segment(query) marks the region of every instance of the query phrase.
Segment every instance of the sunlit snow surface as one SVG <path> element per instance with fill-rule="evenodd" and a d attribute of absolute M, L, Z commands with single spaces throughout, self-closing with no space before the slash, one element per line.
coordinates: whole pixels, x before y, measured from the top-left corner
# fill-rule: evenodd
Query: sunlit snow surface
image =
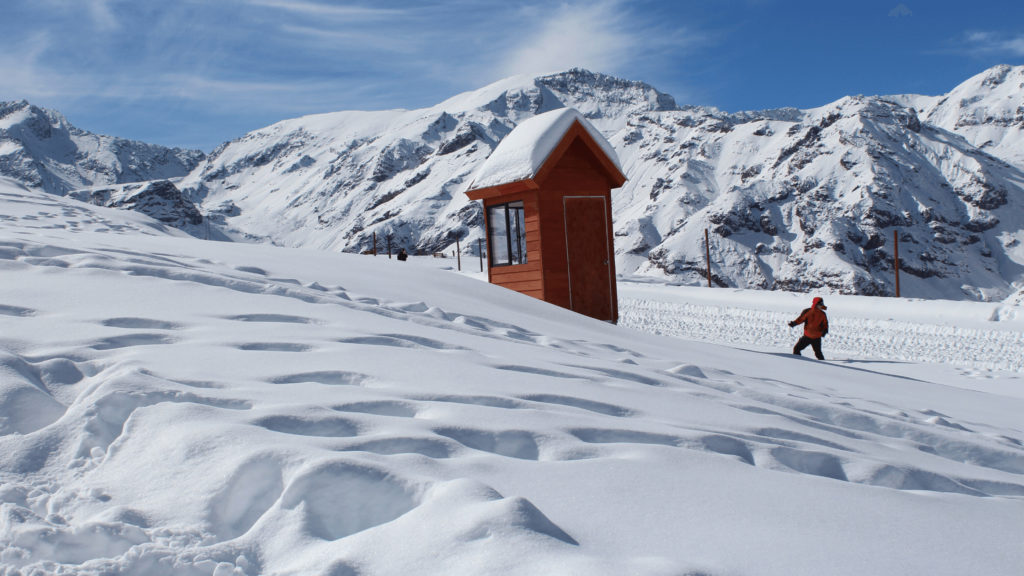
<path fill-rule="evenodd" d="M 396 574 L 736 575 L 1019 574 L 1024 562 L 1024 391 L 1020 360 L 1021 314 L 1016 306 L 826 297 L 834 326 L 824 345 L 831 362 L 793 358 L 787 351 L 799 334 L 785 325 L 810 297 L 621 283 L 622 326 L 593 321 L 449 270 L 454 261 L 390 259 L 194 240 L 165 229 L 144 217 L 77 203 L 0 183 L 0 574 Z M 728 342 L 720 345 L 650 334 L 639 329 Z"/>

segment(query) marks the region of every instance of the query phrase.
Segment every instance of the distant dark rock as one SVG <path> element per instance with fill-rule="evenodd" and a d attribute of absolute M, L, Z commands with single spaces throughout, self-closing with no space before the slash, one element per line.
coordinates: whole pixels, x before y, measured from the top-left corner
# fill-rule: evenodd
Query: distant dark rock
<path fill-rule="evenodd" d="M 172 182 L 164 180 L 144 183 L 124 185 L 120 187 L 77 191 L 69 195 L 95 205 L 138 211 L 175 228 L 183 228 L 187 225 L 197 225 L 203 222 L 203 217 L 196 206 L 184 197 L 180 190 Z"/>

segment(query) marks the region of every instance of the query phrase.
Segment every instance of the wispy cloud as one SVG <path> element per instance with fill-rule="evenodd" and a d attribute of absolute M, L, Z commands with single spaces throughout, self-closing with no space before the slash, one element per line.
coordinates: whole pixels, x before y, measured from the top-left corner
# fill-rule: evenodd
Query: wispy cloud
<path fill-rule="evenodd" d="M 564 0 L 557 4 L 541 0 L 435 0 L 399 0 L 354 2 L 329 0 L 177 0 L 170 2 L 130 0 L 8 0 L 0 27 L 0 99 L 26 98 L 74 115 L 76 108 L 106 109 L 110 115 L 129 107 L 141 113 L 248 118 L 261 111 L 260 120 L 336 110 L 426 107 L 455 94 L 514 74 L 552 72 L 578 66 L 601 72 L 641 77 L 645 70 L 665 69 L 697 37 L 676 21 L 654 17 L 633 0 Z"/>
<path fill-rule="evenodd" d="M 623 26 L 624 4 L 613 1 L 575 3 L 566 3 L 553 10 L 525 11 L 525 29 L 523 35 L 515 37 L 516 46 L 511 49 L 501 65 L 504 75 L 558 71 L 575 66 L 599 70 L 618 70 L 635 50 L 639 39 L 633 36 L 629 26 Z"/>
<path fill-rule="evenodd" d="M 97 28 L 108 31 L 118 28 L 120 24 L 111 7 L 111 0 L 87 0 L 84 4 L 88 11 L 92 21 Z"/>
<path fill-rule="evenodd" d="M 972 31 L 965 34 L 963 44 L 969 52 L 981 54 L 1003 54 L 1011 56 L 1024 56 L 1024 35 L 1008 35 L 1001 33 L 986 31 Z"/>
<path fill-rule="evenodd" d="M 414 53 L 422 47 L 422 42 L 416 37 L 395 38 L 387 35 L 383 35 L 373 29 L 367 30 L 360 28 L 327 28 L 304 25 L 287 24 L 281 26 L 280 30 L 297 38 L 301 38 L 309 49 L 317 48 L 340 51 L 345 50 L 354 50 L 362 52 L 375 51 L 378 58 L 384 53 L 409 54 Z"/>
<path fill-rule="evenodd" d="M 889 16 L 893 18 L 909 17 L 913 15 L 912 10 L 905 4 L 901 3 L 896 6 L 889 11 Z"/>
<path fill-rule="evenodd" d="M 0 74 L 7 91 L 20 98 L 40 98 L 51 97 L 62 92 L 61 86 L 67 85 L 70 79 L 59 74 L 42 64 L 44 54 L 51 48 L 52 42 L 49 34 L 45 32 L 35 32 L 14 46 L 0 51 Z"/>
<path fill-rule="evenodd" d="M 366 20 L 391 18 L 402 15 L 404 11 L 400 9 L 328 4 L 308 1 L 268 0 L 245 0 L 248 5 L 273 8 L 290 13 L 308 16 L 348 19 L 361 19 Z"/>

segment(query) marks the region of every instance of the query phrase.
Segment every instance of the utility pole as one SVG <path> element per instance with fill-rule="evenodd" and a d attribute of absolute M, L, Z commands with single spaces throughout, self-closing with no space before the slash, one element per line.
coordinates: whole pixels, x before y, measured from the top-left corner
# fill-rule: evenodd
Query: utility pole
<path fill-rule="evenodd" d="M 895 297 L 900 298 L 900 284 L 899 271 L 900 267 L 899 262 L 899 246 L 898 231 L 894 230 L 893 234 L 894 244 L 894 260 L 895 282 Z"/>
<path fill-rule="evenodd" d="M 707 228 L 705 230 L 705 238 L 706 260 L 707 282 L 709 288 L 713 287 L 712 286 L 712 277 L 711 272 L 710 253 L 709 236 L 709 232 Z"/>

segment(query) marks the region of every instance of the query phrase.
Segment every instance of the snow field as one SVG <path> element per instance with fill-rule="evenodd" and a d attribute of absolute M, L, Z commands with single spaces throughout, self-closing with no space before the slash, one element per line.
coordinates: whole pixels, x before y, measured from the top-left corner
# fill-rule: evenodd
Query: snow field
<path fill-rule="evenodd" d="M 914 362 L 949 364 L 973 369 L 1024 372 L 1024 329 L 1000 329 L 996 326 L 982 328 L 875 318 L 844 317 L 840 307 L 830 309 L 830 331 L 823 341 L 826 359 Z M 795 305 L 790 313 L 697 303 L 671 302 L 632 298 L 628 288 L 620 289 L 623 296 L 620 300 L 621 325 L 654 333 L 751 349 L 790 351 L 802 333 L 802 327 L 788 328 L 788 322 L 796 318 L 809 303 Z M 808 348 L 803 354 L 812 355 Z"/>
<path fill-rule="evenodd" d="M 674 339 L 595 321 L 420 262 L 195 240 L 161 232 L 150 220 L 8 187 L 0 190 L 0 275 L 0 331 L 0 575 L 41 573 L 194 575 L 567 574 L 677 576 L 681 574 L 1011 574 L 1024 563 L 1024 436 L 1022 395 L 968 388 L 970 377 L 925 367 L 920 378 L 885 372 L 886 363 L 838 364 L 795 359 L 789 355 Z M 709 305 L 724 297 L 740 308 L 800 311 L 787 294 L 753 307 L 762 294 L 691 292 L 687 298 Z M 679 294 L 668 287 L 630 286 L 631 298 L 672 302 Z M 853 301 L 826 296 L 831 311 L 853 308 Z M 946 305 L 932 316 L 974 313 Z"/>

